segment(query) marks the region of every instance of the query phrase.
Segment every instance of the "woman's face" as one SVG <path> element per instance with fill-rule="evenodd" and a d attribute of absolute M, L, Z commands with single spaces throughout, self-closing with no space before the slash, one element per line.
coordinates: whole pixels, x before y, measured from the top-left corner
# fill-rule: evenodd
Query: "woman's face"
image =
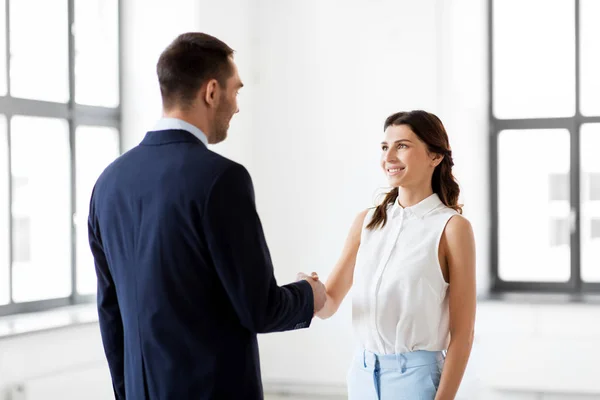
<path fill-rule="evenodd" d="M 385 131 L 385 137 L 381 144 L 382 151 L 381 160 L 381 165 L 391 187 L 419 187 L 422 185 L 431 185 L 431 180 L 435 167 L 440 163 L 442 158 L 438 155 L 429 153 L 427 146 L 411 129 L 409 125 L 391 125 Z"/>

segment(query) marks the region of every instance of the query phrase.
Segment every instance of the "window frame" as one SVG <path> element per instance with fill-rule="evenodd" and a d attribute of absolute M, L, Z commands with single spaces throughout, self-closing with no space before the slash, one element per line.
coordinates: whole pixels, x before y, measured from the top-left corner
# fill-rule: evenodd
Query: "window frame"
<path fill-rule="evenodd" d="M 43 311 L 65 306 L 93 303 L 96 298 L 95 294 L 80 294 L 77 290 L 77 274 L 76 251 L 77 247 L 76 222 L 76 158 L 75 149 L 76 131 L 79 126 L 86 125 L 117 128 L 120 154 L 123 150 L 122 123 L 122 59 L 122 0 L 117 0 L 117 28 L 118 86 L 119 104 L 115 108 L 96 106 L 82 105 L 75 103 L 75 39 L 74 32 L 75 0 L 65 0 L 68 4 L 68 26 L 64 27 L 68 43 L 69 91 L 69 102 L 60 103 L 11 97 L 10 66 L 10 5 L 12 0 L 5 0 L 6 23 L 5 25 L 6 73 L 7 94 L 0 97 L 0 114 L 5 115 L 8 146 L 8 162 L 7 169 L 9 186 L 8 190 L 9 252 L 9 304 L 0 306 L 0 316 Z M 16 115 L 21 116 L 56 118 L 65 119 L 69 125 L 70 164 L 71 168 L 70 177 L 71 270 L 71 293 L 69 297 L 18 303 L 13 302 L 13 284 L 12 280 L 13 258 L 13 247 L 12 194 L 13 190 L 11 164 L 11 118 Z"/>
<path fill-rule="evenodd" d="M 491 278 L 490 289 L 492 293 L 517 292 L 561 293 L 575 294 L 600 293 L 600 283 L 582 281 L 581 274 L 581 204 L 580 200 L 581 181 L 581 168 L 580 137 L 582 125 L 590 123 L 600 123 L 600 116 L 583 116 L 580 110 L 581 96 L 581 75 L 580 64 L 581 60 L 580 17 L 580 0 L 574 0 L 575 18 L 575 115 L 570 117 L 511 119 L 496 118 L 494 114 L 494 35 L 493 31 L 494 17 L 493 9 L 495 0 L 488 0 L 488 91 L 489 97 L 488 106 L 490 145 L 489 149 L 490 169 L 489 177 L 491 184 L 490 192 L 491 222 L 490 252 Z M 500 132 L 508 129 L 513 130 L 546 129 L 567 129 L 570 134 L 570 189 L 569 198 L 574 227 L 570 233 L 571 263 L 571 276 L 568 282 L 512 281 L 503 281 L 499 275 L 499 243 L 498 232 L 499 226 L 498 205 L 498 140 Z"/>

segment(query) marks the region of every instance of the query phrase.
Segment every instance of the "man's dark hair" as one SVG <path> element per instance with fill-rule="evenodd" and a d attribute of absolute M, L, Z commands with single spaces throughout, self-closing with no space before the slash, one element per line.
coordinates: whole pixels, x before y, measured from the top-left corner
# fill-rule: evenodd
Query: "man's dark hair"
<path fill-rule="evenodd" d="M 234 52 L 229 46 L 220 40 L 207 34 L 198 32 L 183 33 L 175 39 L 162 53 L 157 64 L 157 72 L 164 109 L 169 109 L 175 106 L 187 107 L 191 105 L 203 83 L 212 79 L 216 79 L 221 87 L 225 87 L 227 79 L 232 75 L 232 67 L 229 59 Z"/>

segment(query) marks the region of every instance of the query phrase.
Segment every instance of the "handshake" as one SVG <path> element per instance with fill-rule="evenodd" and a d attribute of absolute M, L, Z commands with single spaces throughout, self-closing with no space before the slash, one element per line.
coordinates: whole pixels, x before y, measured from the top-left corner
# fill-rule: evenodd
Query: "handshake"
<path fill-rule="evenodd" d="M 308 282 L 312 287 L 314 302 L 314 312 L 315 314 L 322 310 L 325 305 L 327 298 L 326 288 L 324 284 L 320 281 L 317 272 L 311 272 L 313 273 L 309 276 L 304 273 L 298 273 L 296 277 L 297 281 L 304 280 Z"/>

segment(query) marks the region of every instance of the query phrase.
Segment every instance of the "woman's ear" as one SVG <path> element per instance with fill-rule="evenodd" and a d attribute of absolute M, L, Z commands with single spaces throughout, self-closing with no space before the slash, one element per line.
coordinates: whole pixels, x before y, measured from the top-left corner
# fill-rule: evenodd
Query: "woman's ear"
<path fill-rule="evenodd" d="M 437 153 L 433 153 L 431 156 L 431 166 L 435 168 L 436 167 L 443 161 L 444 157 L 444 155 Z"/>

